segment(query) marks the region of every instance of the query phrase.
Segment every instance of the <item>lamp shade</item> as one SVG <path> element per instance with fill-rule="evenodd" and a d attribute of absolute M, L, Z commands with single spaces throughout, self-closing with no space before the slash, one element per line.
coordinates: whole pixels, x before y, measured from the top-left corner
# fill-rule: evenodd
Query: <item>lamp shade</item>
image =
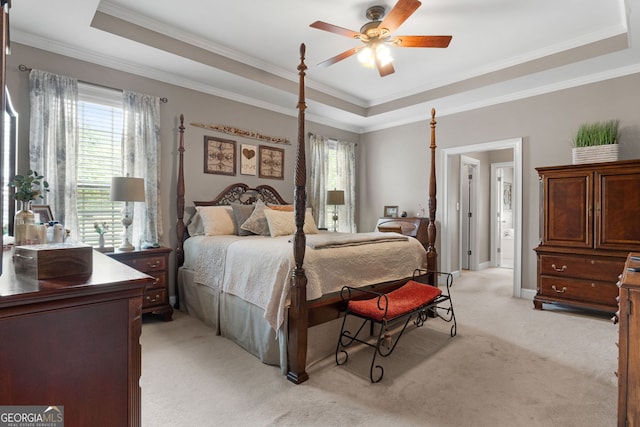
<path fill-rule="evenodd" d="M 345 204 L 344 199 L 344 191 L 342 190 L 331 190 L 327 191 L 327 199 L 326 203 L 329 205 L 343 205 Z"/>
<path fill-rule="evenodd" d="M 111 186 L 110 199 L 112 201 L 117 201 L 134 202 L 145 201 L 144 182 L 144 178 L 124 177 L 113 177 Z"/>

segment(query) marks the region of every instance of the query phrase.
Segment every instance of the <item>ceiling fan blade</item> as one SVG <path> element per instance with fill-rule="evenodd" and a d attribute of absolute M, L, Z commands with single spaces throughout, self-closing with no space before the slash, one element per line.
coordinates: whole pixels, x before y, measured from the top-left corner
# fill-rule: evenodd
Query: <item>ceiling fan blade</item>
<path fill-rule="evenodd" d="M 391 33 L 397 29 L 405 20 L 409 18 L 421 4 L 421 2 L 417 0 L 399 0 L 389 13 L 378 26 L 378 28 L 386 28 Z"/>
<path fill-rule="evenodd" d="M 327 23 L 320 21 L 316 21 L 310 25 L 310 27 L 326 31 L 351 38 L 360 38 L 361 33 L 357 32 Z"/>
<path fill-rule="evenodd" d="M 452 38 L 449 34 L 448 36 L 398 36 L 393 39 L 391 43 L 395 46 L 400 47 L 418 47 L 441 48 L 447 48 Z"/>
<path fill-rule="evenodd" d="M 366 46 L 359 46 L 361 47 L 352 48 L 333 57 L 322 62 L 317 65 L 320 67 L 326 67 L 334 64 L 355 54 L 365 47 Z"/>
<path fill-rule="evenodd" d="M 395 72 L 395 70 L 391 62 L 383 66 L 378 60 L 377 63 L 377 68 L 381 77 L 384 77 Z"/>

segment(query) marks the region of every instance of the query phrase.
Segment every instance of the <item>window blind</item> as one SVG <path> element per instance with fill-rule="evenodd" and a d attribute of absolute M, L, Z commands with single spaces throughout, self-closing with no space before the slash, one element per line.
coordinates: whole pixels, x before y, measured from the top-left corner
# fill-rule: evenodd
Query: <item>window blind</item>
<path fill-rule="evenodd" d="M 123 175 L 122 148 L 123 116 L 122 93 L 116 90 L 80 83 L 78 89 L 79 93 L 78 108 L 78 157 L 77 202 L 79 229 L 79 240 L 87 244 L 98 246 L 99 236 L 93 224 L 106 224 L 105 245 L 117 247 L 121 244 L 123 231 L 122 220 L 122 202 L 110 202 L 111 177 Z"/>

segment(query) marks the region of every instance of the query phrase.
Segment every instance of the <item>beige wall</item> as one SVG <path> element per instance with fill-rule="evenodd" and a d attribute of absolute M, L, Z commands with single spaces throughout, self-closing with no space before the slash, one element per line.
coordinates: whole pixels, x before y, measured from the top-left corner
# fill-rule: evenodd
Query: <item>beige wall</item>
<path fill-rule="evenodd" d="M 164 235 L 160 244 L 176 248 L 176 196 L 178 129 L 180 113 L 185 115 L 185 164 L 186 202 L 189 207 L 194 200 L 210 200 L 228 185 L 237 182 L 244 182 L 251 186 L 266 184 L 273 186 L 287 199 L 292 201 L 294 184 L 293 173 L 296 156 L 297 128 L 297 111 L 290 116 L 265 110 L 196 91 L 190 90 L 131 74 L 122 72 L 14 43 L 11 54 L 7 58 L 7 84 L 14 106 L 19 114 L 19 138 L 18 171 L 25 171 L 28 167 L 29 106 L 28 83 L 28 73 L 17 70 L 19 64 L 73 77 L 83 81 L 121 89 L 128 89 L 169 99 L 167 104 L 161 104 L 161 210 Z M 235 140 L 238 146 L 242 143 L 260 145 L 258 140 L 237 137 L 190 126 L 191 122 L 228 125 L 244 129 L 257 131 L 267 135 L 285 137 L 291 141 L 292 145 L 276 145 L 285 149 L 285 180 L 261 179 L 256 176 L 239 175 L 239 162 L 236 176 L 204 174 L 204 135 L 210 135 Z M 346 140 L 358 142 L 359 135 L 314 123 L 306 122 L 306 131 Z M 171 262 L 173 268 L 174 259 L 172 255 Z"/>
<path fill-rule="evenodd" d="M 18 64 L 76 77 L 81 80 L 111 87 L 127 89 L 168 98 L 169 102 L 161 106 L 162 169 L 161 192 L 164 233 L 163 244 L 175 247 L 175 185 L 177 170 L 178 117 L 183 112 L 186 123 L 186 165 L 187 205 L 194 200 L 213 197 L 228 184 L 240 181 L 253 185 L 267 183 L 278 189 L 285 197 L 292 198 L 295 146 L 285 146 L 285 181 L 269 180 L 239 175 L 234 177 L 203 174 L 203 136 L 216 134 L 187 125 L 191 122 L 224 124 L 288 138 L 295 143 L 297 136 L 297 117 L 273 112 L 183 88 L 20 45 L 15 43 L 8 59 L 7 78 L 14 105 L 20 114 L 19 141 L 19 171 L 28 168 L 27 146 L 28 136 L 28 73 L 18 71 Z M 535 255 L 533 251 L 538 239 L 538 180 L 534 167 L 571 163 L 571 137 L 580 123 L 616 118 L 621 120 L 622 157 L 626 158 L 640 158 L 640 74 L 611 80 L 449 116 L 437 117 L 438 167 L 441 149 L 523 137 L 523 257 L 522 288 L 535 289 Z M 427 206 L 430 129 L 430 106 L 425 111 L 425 121 L 359 135 L 307 121 L 305 130 L 358 143 L 358 231 L 372 231 L 385 205 L 397 205 L 411 215 L 416 214 L 418 203 Z M 233 137 L 237 142 L 258 145 L 258 141 Z M 438 183 L 442 187 L 442 177 L 438 174 Z"/>
<path fill-rule="evenodd" d="M 621 153 L 623 159 L 640 158 L 640 74 L 628 76 L 453 115 L 437 117 L 437 165 L 439 168 L 441 149 L 516 138 L 523 138 L 523 241 L 522 288 L 536 289 L 536 263 L 533 249 L 538 244 L 538 193 L 538 180 L 535 166 L 571 164 L 571 140 L 580 123 L 619 118 L 621 126 Z M 359 198 L 360 218 L 360 230 L 373 228 L 384 204 L 398 204 L 400 208 L 414 213 L 418 202 L 425 203 L 427 198 L 429 129 L 430 111 L 425 110 L 425 121 L 363 135 L 360 175 L 367 197 Z M 437 171 L 438 186 L 442 189 L 442 175 Z"/>

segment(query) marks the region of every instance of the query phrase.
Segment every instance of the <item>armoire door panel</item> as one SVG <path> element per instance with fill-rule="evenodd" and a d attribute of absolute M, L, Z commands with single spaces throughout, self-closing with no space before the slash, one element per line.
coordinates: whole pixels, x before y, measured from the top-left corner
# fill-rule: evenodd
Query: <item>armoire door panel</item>
<path fill-rule="evenodd" d="M 591 248 L 593 244 L 593 235 L 591 215 L 592 184 L 591 180 L 592 174 L 580 172 L 576 174 L 556 175 L 552 177 L 544 177 L 546 192 L 545 197 L 548 208 L 545 212 L 545 223 L 544 243 L 549 244 L 576 247 Z"/>
<path fill-rule="evenodd" d="M 622 172 L 624 173 L 600 173 L 596 175 L 596 194 L 600 196 L 595 198 L 597 202 L 596 209 L 596 230 L 595 247 L 605 249 L 640 250 L 640 174 L 636 173 Z"/>

